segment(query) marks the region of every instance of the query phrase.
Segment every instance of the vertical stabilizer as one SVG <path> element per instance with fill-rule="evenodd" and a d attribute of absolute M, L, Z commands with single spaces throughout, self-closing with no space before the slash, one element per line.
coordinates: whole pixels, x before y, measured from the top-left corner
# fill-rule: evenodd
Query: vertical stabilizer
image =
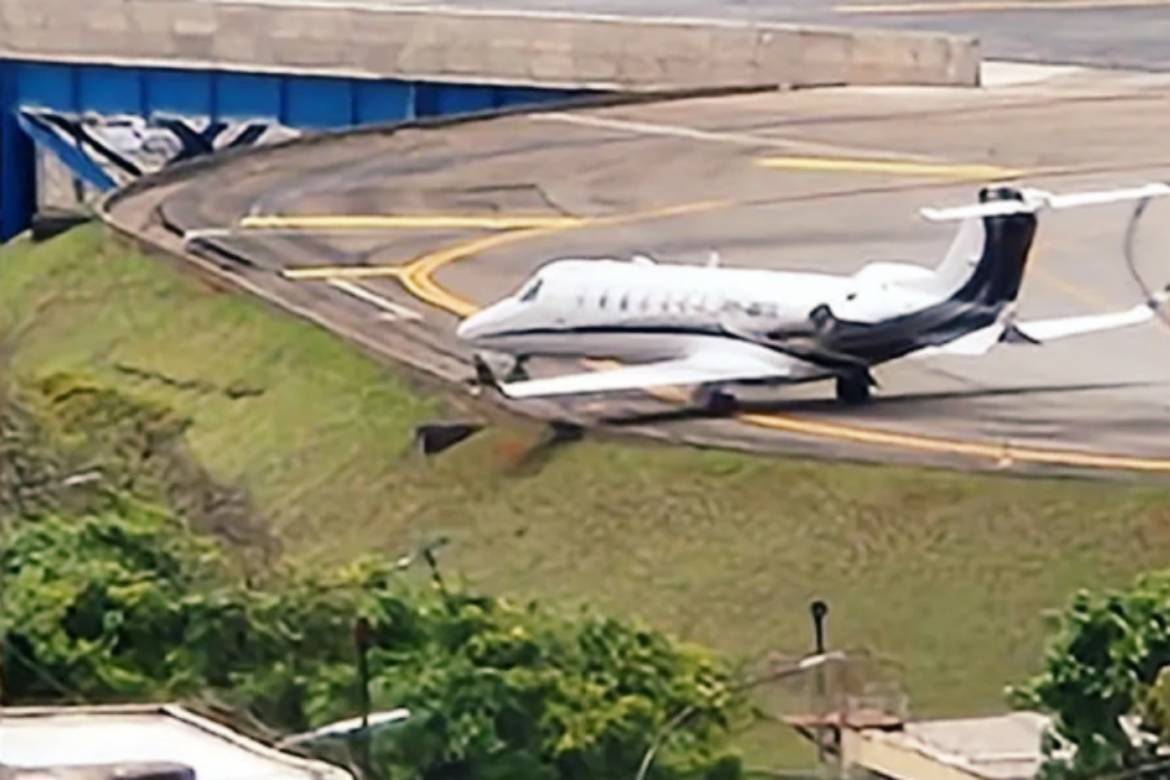
<path fill-rule="evenodd" d="M 1037 225 L 1036 215 L 1029 210 L 1010 213 L 967 217 L 962 220 L 959 230 L 946 255 L 936 270 L 936 285 L 940 293 L 953 300 L 992 307 L 999 307 L 1015 300 L 1019 291 Z M 980 191 L 980 203 L 1007 200 L 1023 200 L 1021 193 L 1013 187 L 985 188 Z"/>

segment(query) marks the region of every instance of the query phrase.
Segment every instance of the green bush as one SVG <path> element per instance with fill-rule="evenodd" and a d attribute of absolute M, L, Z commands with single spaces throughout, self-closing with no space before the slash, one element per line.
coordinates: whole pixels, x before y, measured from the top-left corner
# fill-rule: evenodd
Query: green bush
<path fill-rule="evenodd" d="M 359 616 L 370 622 L 371 699 L 375 709 L 406 707 L 412 714 L 405 724 L 378 734 L 371 748 L 380 774 L 395 778 L 586 778 L 632 776 L 649 746 L 672 718 L 687 713 L 661 747 L 650 778 L 736 778 L 740 763 L 726 748 L 730 728 L 744 710 L 731 673 L 707 652 L 679 645 L 653 630 L 587 614 L 564 618 L 534 604 L 520 605 L 459 590 L 449 593 L 406 586 L 392 569 L 370 561 L 324 575 L 286 574 L 253 588 L 236 576 L 217 546 L 192 534 L 166 512 L 121 498 L 108 511 L 76 517 L 46 516 L 15 524 L 0 551 L 0 627 L 4 643 L 4 699 L 10 703 L 47 702 L 71 698 L 100 701 L 184 698 L 207 691 L 282 730 L 299 730 L 356 714 L 359 708 L 352 627 Z"/>
<path fill-rule="evenodd" d="M 1008 691 L 1015 705 L 1038 708 L 1055 714 L 1055 733 L 1074 749 L 1071 756 L 1053 755 L 1044 772 L 1051 777 L 1091 778 L 1141 765 L 1152 758 L 1152 745 L 1135 745 L 1122 726 L 1122 717 L 1131 716 L 1166 744 L 1170 744 L 1170 711 L 1165 670 L 1170 666 L 1170 571 L 1142 577 L 1127 591 L 1098 594 L 1079 592 L 1060 617 L 1057 630 L 1046 654 L 1043 671 L 1027 684 Z"/>

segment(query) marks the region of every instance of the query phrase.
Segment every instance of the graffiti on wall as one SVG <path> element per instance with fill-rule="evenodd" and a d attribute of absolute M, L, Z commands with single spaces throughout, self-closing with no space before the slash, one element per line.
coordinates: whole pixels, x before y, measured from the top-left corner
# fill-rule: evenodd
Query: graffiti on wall
<path fill-rule="evenodd" d="M 100 194 L 171 165 L 221 150 L 274 143 L 298 136 L 297 130 L 266 120 L 239 121 L 159 115 L 147 118 L 131 115 L 70 114 L 26 107 L 19 112 L 21 127 L 34 140 L 38 151 L 38 205 L 41 209 L 50 208 L 70 209 L 93 202 Z"/>

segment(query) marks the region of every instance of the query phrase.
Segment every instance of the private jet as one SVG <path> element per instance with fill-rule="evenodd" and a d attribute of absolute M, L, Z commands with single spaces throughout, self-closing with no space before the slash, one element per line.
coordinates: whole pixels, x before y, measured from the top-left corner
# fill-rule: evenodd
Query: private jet
<path fill-rule="evenodd" d="M 1135 325 L 1151 320 L 1169 297 L 1164 289 L 1131 309 L 1105 314 L 1027 321 L 1016 320 L 1015 306 L 1041 211 L 1129 200 L 1140 201 L 1139 210 L 1152 198 L 1170 194 L 1168 184 L 1154 183 L 1132 188 L 1059 195 L 1036 189 L 1002 186 L 981 188 L 977 204 L 921 211 L 929 221 L 959 221 L 958 233 L 936 268 L 897 262 L 871 262 L 852 275 L 721 267 L 716 256 L 705 265 L 660 263 L 642 255 L 630 259 L 558 259 L 541 266 L 515 293 L 469 316 L 458 325 L 457 336 L 474 348 L 477 380 L 513 399 L 648 389 L 663 386 L 691 386 L 696 404 L 718 413 L 734 409 L 736 385 L 771 385 L 834 380 L 837 399 L 844 404 L 865 403 L 876 384 L 871 369 L 889 361 L 950 355 L 978 357 L 1001 343 L 1041 344 L 1066 337 Z M 620 367 L 530 379 L 524 363 L 535 356 L 614 359 Z M 491 353 L 512 358 L 513 369 L 501 382 L 488 364 Z"/>

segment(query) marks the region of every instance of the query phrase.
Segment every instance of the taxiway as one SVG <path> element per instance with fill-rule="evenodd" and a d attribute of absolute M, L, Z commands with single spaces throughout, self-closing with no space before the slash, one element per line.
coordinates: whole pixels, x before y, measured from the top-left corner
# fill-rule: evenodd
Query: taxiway
<path fill-rule="evenodd" d="M 1164 144 L 1165 117 L 1170 113 L 1170 78 L 1153 75 L 1084 72 L 984 89 L 838 89 L 694 99 L 574 111 L 532 112 L 487 120 L 342 134 L 224 158 L 170 173 L 115 200 L 109 215 L 116 224 L 163 246 L 183 247 L 207 267 L 252 291 L 368 347 L 455 383 L 471 377 L 470 354 L 452 336 L 458 318 L 512 290 L 541 263 L 556 257 L 642 254 L 698 263 L 718 249 L 725 264 L 849 272 L 876 258 L 936 264 L 955 227 L 921 221 L 919 207 L 968 203 L 983 181 L 1017 178 L 1056 191 L 1170 180 L 1170 151 Z M 509 404 L 528 414 L 700 445 L 1018 471 L 1170 473 L 1170 327 L 1159 323 L 1042 346 L 1006 345 L 984 358 L 948 358 L 879 368 L 876 402 L 859 410 L 837 407 L 827 384 L 751 392 L 744 412 L 731 419 L 698 417 L 669 396 L 636 393 Z M 1151 206 L 1137 235 L 1137 269 L 1128 269 L 1120 249 L 1131 206 L 1121 205 L 1044 215 L 1019 306 L 1021 317 L 1064 316 L 1128 308 L 1141 300 L 1141 286 L 1170 282 L 1170 203 Z M 533 363 L 534 374 L 566 367 Z"/>

